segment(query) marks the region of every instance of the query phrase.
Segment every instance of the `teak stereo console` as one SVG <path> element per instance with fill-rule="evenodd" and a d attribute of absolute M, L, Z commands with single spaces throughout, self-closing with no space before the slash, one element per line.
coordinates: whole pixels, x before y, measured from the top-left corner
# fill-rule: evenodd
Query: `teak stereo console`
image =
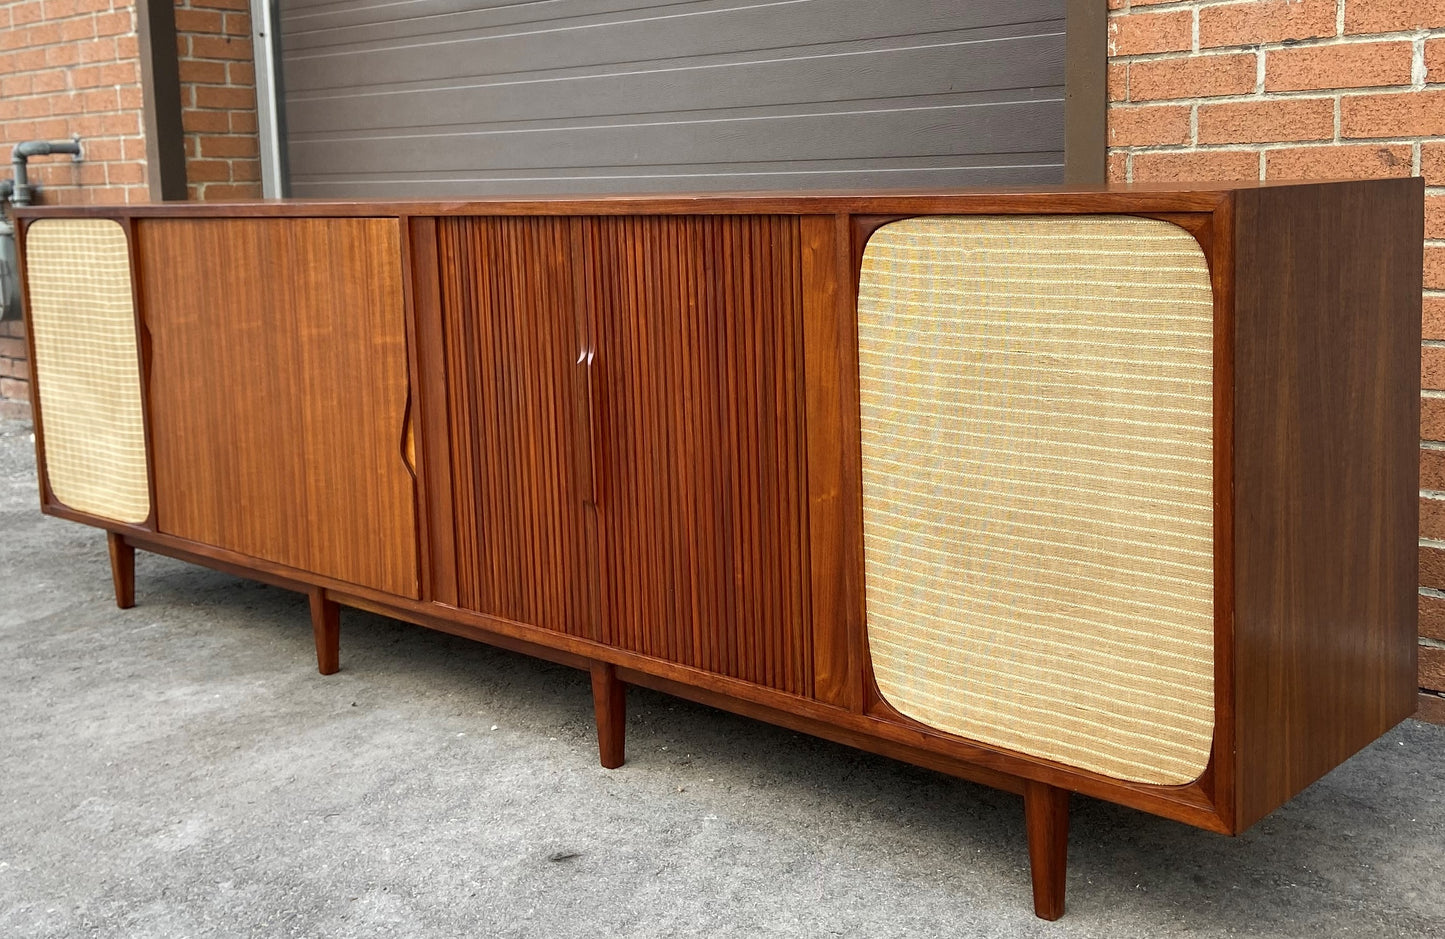
<path fill-rule="evenodd" d="M 1062 915 L 1070 793 L 1099 797 L 1225 834 L 1243 831 L 1414 710 L 1422 181 L 1388 181 L 1154 190 L 713 195 L 428 202 L 181 204 L 20 210 L 43 511 L 107 529 L 118 605 L 132 605 L 136 547 L 308 592 L 321 672 L 338 669 L 338 606 L 368 610 L 591 670 L 602 765 L 622 764 L 625 686 L 642 685 L 1024 795 L 1036 913 Z"/>

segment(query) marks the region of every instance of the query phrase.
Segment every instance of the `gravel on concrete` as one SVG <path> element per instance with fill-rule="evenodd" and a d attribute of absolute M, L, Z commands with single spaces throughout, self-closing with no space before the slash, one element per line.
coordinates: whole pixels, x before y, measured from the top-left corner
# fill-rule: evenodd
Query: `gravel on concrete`
<path fill-rule="evenodd" d="M 1032 917 L 1020 798 L 647 691 L 631 692 L 627 766 L 611 772 L 597 766 L 588 681 L 582 673 L 368 614 L 344 611 L 341 673 L 317 675 L 303 597 L 145 553 L 138 560 L 138 606 L 126 612 L 113 607 L 104 539 L 97 530 L 39 515 L 29 426 L 0 422 L 0 937 L 829 937 L 1445 937 L 1445 728 L 1408 720 L 1243 836 L 1229 839 L 1091 799 L 1075 797 L 1066 918 L 1050 925 Z"/>

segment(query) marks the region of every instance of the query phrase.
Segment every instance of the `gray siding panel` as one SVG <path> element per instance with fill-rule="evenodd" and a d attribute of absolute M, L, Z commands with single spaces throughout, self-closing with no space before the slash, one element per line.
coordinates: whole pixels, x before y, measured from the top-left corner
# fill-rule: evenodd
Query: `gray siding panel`
<path fill-rule="evenodd" d="M 892 0 L 783 0 L 774 3 L 727 0 L 660 4 L 629 0 L 550 0 L 504 3 L 421 0 L 409 3 L 283 2 L 282 28 L 286 118 L 292 194 L 320 196 L 962 185 L 1059 181 L 1063 162 L 1063 0 Z"/>

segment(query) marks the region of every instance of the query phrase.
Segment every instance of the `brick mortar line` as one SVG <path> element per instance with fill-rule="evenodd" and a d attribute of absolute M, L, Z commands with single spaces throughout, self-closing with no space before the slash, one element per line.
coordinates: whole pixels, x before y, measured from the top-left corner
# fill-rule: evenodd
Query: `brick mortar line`
<path fill-rule="evenodd" d="M 1174 0 L 1174 2 L 1147 4 L 1136 7 L 1129 3 L 1120 8 L 1107 10 L 1108 20 L 1125 19 L 1131 16 L 1146 16 L 1157 13 L 1161 14 L 1187 12 L 1194 13 L 1194 24 L 1197 29 L 1199 12 L 1207 8 L 1230 4 L 1239 4 L 1241 0 Z"/>
<path fill-rule="evenodd" d="M 1232 4 L 1243 7 L 1243 0 L 1174 0 L 1170 2 L 1144 4 L 1136 8 L 1130 2 L 1117 9 L 1108 9 L 1108 19 L 1123 18 L 1130 15 L 1147 15 L 1154 12 L 1179 12 L 1187 10 L 1198 12 L 1207 8 Z M 1343 32 L 1345 25 L 1345 3 L 1340 0 L 1336 10 L 1336 36 L 1351 35 Z"/>
<path fill-rule="evenodd" d="M 1248 141 L 1190 144 L 1120 144 L 1110 145 L 1109 149 L 1114 151 L 1156 149 L 1177 149 L 1181 147 L 1196 147 L 1200 149 L 1215 149 L 1267 147 L 1271 146 L 1314 147 L 1367 144 L 1422 145 L 1445 144 L 1445 134 L 1435 135 L 1358 137 L 1325 138 L 1319 137 L 1294 140 L 1283 139 L 1260 141 Z"/>
<path fill-rule="evenodd" d="M 34 44 L 24 44 L 5 51 L 11 54 L 30 51 L 38 51 L 52 48 L 110 41 L 137 36 L 137 31 L 133 28 L 126 32 L 100 34 L 72 39 Z M 8 31 L 19 31 L 29 29 L 33 24 L 25 24 L 18 27 L 9 27 Z M 72 68 L 74 65 L 58 65 L 45 67 L 49 68 Z M 38 22 L 47 24 L 61 21 L 46 19 Z"/>
<path fill-rule="evenodd" d="M 1170 153 L 1240 151 L 1257 152 L 1271 148 L 1318 149 L 1329 147 L 1364 145 L 1369 146 L 1387 145 L 1410 146 L 1419 143 L 1445 142 L 1445 136 L 1428 137 L 1352 138 L 1329 139 L 1321 138 L 1293 141 L 1284 140 L 1229 143 L 1119 145 L 1108 147 L 1111 152 L 1147 153 L 1166 152 Z"/>
<path fill-rule="evenodd" d="M 18 26 L 12 25 L 11 30 L 22 30 L 52 23 L 58 23 L 89 18 L 93 20 L 99 15 L 126 11 L 126 7 L 121 9 L 97 10 L 68 14 L 60 16 L 43 16 L 38 20 L 29 21 Z M 16 6 L 25 5 L 23 0 L 19 3 L 0 5 L 0 9 L 12 8 Z"/>
<path fill-rule="evenodd" d="M 1150 11 L 1162 9 L 1170 10 L 1196 9 L 1208 6 L 1215 6 L 1240 2 L 1240 0 L 1174 0 L 1170 2 L 1142 5 L 1137 10 L 1133 9 L 1131 2 L 1126 2 L 1123 8 L 1108 10 L 1110 17 L 1131 12 Z"/>
<path fill-rule="evenodd" d="M 74 89 L 61 89 L 7 96 L 9 100 L 17 102 L 30 100 L 51 98 L 58 95 L 77 94 L 108 90 L 119 90 L 142 87 L 142 83 L 138 81 L 119 84 L 100 85 Z M 87 113 L 112 113 L 108 111 L 86 112 Z"/>
<path fill-rule="evenodd" d="M 1137 100 L 1118 99 L 1108 102 L 1110 109 L 1117 106 L 1143 108 L 1159 106 L 1222 104 L 1303 100 L 1330 100 L 1371 96 L 1392 96 L 1441 91 L 1445 91 L 1445 80 L 1417 87 L 1405 84 L 1269 91 L 1215 95 Z"/>
<path fill-rule="evenodd" d="M 1110 64 L 1128 64 L 1140 61 L 1146 62 L 1270 52 L 1386 42 L 1411 42 L 1445 37 L 1445 27 L 1437 27 L 1374 33 L 1351 34 L 1220 46 L 1211 46 L 1197 49 L 1169 50 L 1109 55 Z"/>

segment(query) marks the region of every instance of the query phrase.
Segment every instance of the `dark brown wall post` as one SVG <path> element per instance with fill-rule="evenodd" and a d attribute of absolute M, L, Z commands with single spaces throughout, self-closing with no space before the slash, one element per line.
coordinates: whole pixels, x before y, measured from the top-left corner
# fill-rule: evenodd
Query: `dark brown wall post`
<path fill-rule="evenodd" d="M 1101 0 L 1066 0 L 1065 113 L 1065 182 L 1073 184 L 1096 184 L 1105 182 L 1107 153 L 1107 5 Z"/>
<path fill-rule="evenodd" d="M 187 199 L 187 187 L 174 7 L 170 0 L 136 0 L 138 41 L 140 56 L 143 98 L 143 130 L 145 139 L 147 179 L 151 201 Z"/>

